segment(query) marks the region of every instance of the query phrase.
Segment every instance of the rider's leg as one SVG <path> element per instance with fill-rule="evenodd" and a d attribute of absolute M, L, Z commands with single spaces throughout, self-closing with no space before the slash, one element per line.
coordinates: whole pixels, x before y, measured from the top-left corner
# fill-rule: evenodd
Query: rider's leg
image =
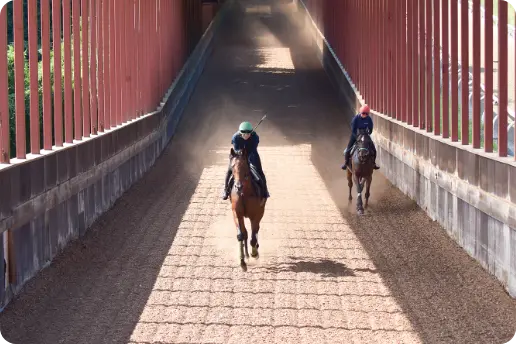
<path fill-rule="evenodd" d="M 346 149 L 344 154 L 345 156 L 345 161 L 343 165 L 340 167 L 344 170 L 346 170 L 349 164 L 350 154 L 352 148 L 356 141 L 356 137 L 353 135 L 352 135 L 348 143 L 348 145 Z"/>
<path fill-rule="evenodd" d="M 226 174 L 224 188 L 222 194 L 222 198 L 223 200 L 227 200 L 229 196 L 230 191 L 228 189 L 228 185 L 231 175 L 232 175 L 231 162 L 230 162 L 228 166 L 228 169 Z"/>
<path fill-rule="evenodd" d="M 376 164 L 376 162 L 377 152 L 374 144 L 373 142 L 372 146 L 374 153 L 373 151 L 374 157 L 374 169 L 377 170 L 381 168 Z"/>
<path fill-rule="evenodd" d="M 250 159 L 250 163 L 254 165 L 260 175 L 260 177 L 263 181 L 263 185 L 265 194 L 265 198 L 269 198 L 270 196 L 268 189 L 267 182 L 262 166 L 260 156 L 257 154 L 253 154 L 253 155 Z"/>

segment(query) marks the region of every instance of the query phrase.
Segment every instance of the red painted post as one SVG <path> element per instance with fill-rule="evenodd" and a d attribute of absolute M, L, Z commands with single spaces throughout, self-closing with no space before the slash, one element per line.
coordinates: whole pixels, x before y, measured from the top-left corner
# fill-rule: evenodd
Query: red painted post
<path fill-rule="evenodd" d="M 401 98 L 401 120 L 406 123 L 408 114 L 408 98 L 407 96 L 409 87 L 408 84 L 408 76 L 407 41 L 407 7 L 406 0 L 402 0 L 401 3 L 401 27 L 401 72 L 402 74 L 400 96 Z"/>
<path fill-rule="evenodd" d="M 139 48 L 137 56 L 137 86 L 138 84 L 137 91 L 137 105 L 138 117 L 142 116 L 143 112 L 142 103 L 142 92 L 143 80 L 142 76 L 143 60 L 143 50 L 142 27 L 142 5 L 141 0 L 137 0 L 137 16 L 138 20 L 137 33 L 137 44 Z"/>
<path fill-rule="evenodd" d="M 441 77 L 440 73 L 441 69 L 440 44 L 440 0 L 433 0 L 433 54 L 434 58 L 433 69 L 433 103 L 434 107 L 433 116 L 434 120 L 433 127 L 435 135 L 440 135 L 441 131 L 441 84 Z"/>
<path fill-rule="evenodd" d="M 97 116 L 98 120 L 97 127 L 98 132 L 104 132 L 104 81 L 104 29 L 103 27 L 104 23 L 103 8 L 103 4 L 106 0 L 97 0 L 96 3 L 97 29 L 97 42 L 98 64 L 98 112 Z"/>
<path fill-rule="evenodd" d="M 508 6 L 507 2 L 503 0 L 498 0 L 498 17 L 499 21 L 498 26 L 498 43 L 499 53 L 498 51 L 499 67 L 498 73 L 499 79 L 498 90 L 499 94 L 498 113 L 498 152 L 500 157 L 506 157 L 508 152 L 508 138 L 507 134 L 508 118 L 507 105 L 508 107 L 508 25 Z"/>
<path fill-rule="evenodd" d="M 413 26 L 413 20 L 412 13 L 414 1 L 408 0 L 406 6 L 406 11 L 407 21 L 405 29 L 406 37 L 406 57 L 407 61 L 406 66 L 406 90 L 405 94 L 406 98 L 406 116 L 405 118 L 408 125 L 412 125 L 413 121 L 413 113 L 414 115 L 413 106 L 414 75 L 413 62 L 413 33 L 414 35 Z"/>
<path fill-rule="evenodd" d="M 125 8 L 124 4 L 121 0 L 120 2 L 114 1 L 115 5 L 114 9 L 115 37 L 115 63 L 113 67 L 115 82 L 113 93 L 115 94 L 115 112 L 116 118 L 115 122 L 116 126 L 122 125 L 123 121 L 122 113 L 123 109 L 122 107 L 123 91 L 122 75 L 123 67 L 121 61 L 122 50 L 123 44 L 122 42 L 123 38 L 122 34 L 123 30 L 124 8 Z"/>
<path fill-rule="evenodd" d="M 90 89 L 91 99 L 90 115 L 91 123 L 90 131 L 92 135 L 97 135 L 98 127 L 98 110 L 97 101 L 98 97 L 97 90 L 97 79 L 96 75 L 97 63 L 97 6 L 96 2 L 101 0 L 90 0 L 90 13 L 89 11 L 91 41 L 90 45 L 91 49 L 90 58 L 90 83 L 91 91 Z"/>
<path fill-rule="evenodd" d="M 16 124 L 16 157 L 19 159 L 25 159 L 26 155 L 26 144 L 25 139 L 26 135 L 25 112 L 25 97 L 24 74 L 24 65 L 25 61 L 24 54 L 24 34 L 23 11 L 23 1 L 13 1 L 13 15 L 14 37 L 14 48 L 15 56 L 14 60 L 15 76 L 15 102 Z"/>
<path fill-rule="evenodd" d="M 419 89 L 420 85 L 419 80 L 419 60 L 418 41 L 419 43 L 418 24 L 419 2 L 415 0 L 413 1 L 409 1 L 412 5 L 411 18 L 412 16 L 412 47 L 411 51 L 412 55 L 411 57 L 412 61 L 412 86 L 411 90 L 412 96 L 412 124 L 415 128 L 419 126 L 419 113 L 420 109 L 419 104 Z"/>
<path fill-rule="evenodd" d="M 451 137 L 453 142 L 458 142 L 458 110 L 459 112 L 458 103 L 458 33 L 458 4 L 456 0 L 450 1 L 450 16 L 451 28 L 450 33 L 451 37 L 450 42 L 451 47 L 450 52 L 451 68 L 450 72 L 451 86 Z"/>
<path fill-rule="evenodd" d="M 461 133 L 461 141 L 463 145 L 469 144 L 469 84 L 468 86 L 469 78 L 469 45 L 468 39 L 469 23 L 468 25 L 469 17 L 468 1 L 464 0 L 461 4 L 461 81 Z"/>
<path fill-rule="evenodd" d="M 10 134 L 9 130 L 10 126 L 8 100 L 8 69 L 7 56 L 3 54 L 0 58 L 0 164 L 4 163 L 7 164 L 10 162 Z M 0 51 L 4 51 L 7 52 L 7 9 L 5 5 L 0 12 Z"/>
<path fill-rule="evenodd" d="M 396 64 L 396 13 L 396 0 L 391 0 L 390 6 L 390 16 L 391 20 L 389 29 L 390 43 L 390 66 L 389 70 L 390 88 L 390 117 L 396 118 L 397 102 Z"/>
<path fill-rule="evenodd" d="M 115 0 L 109 0 L 109 35 L 110 39 L 109 44 L 109 81 L 110 106 L 109 117 L 109 128 L 115 128 L 118 124 L 118 113 L 117 115 L 118 108 L 117 104 L 119 91 L 117 91 L 118 84 L 116 76 L 117 61 L 116 56 L 118 48 L 118 36 L 116 35 L 118 22 L 114 20 L 119 17 L 119 15 L 115 16 L 115 13 L 118 9 Z"/>
<path fill-rule="evenodd" d="M 480 121 L 481 111 L 480 107 L 481 103 L 480 95 L 481 87 L 480 73 L 481 65 L 481 52 L 480 47 L 481 39 L 480 30 L 481 26 L 480 17 L 480 0 L 473 0 L 473 16 L 472 20 L 473 30 L 473 86 L 472 107 L 473 113 L 472 142 L 473 148 L 480 148 Z"/>
<path fill-rule="evenodd" d="M 419 80 L 420 98 L 419 100 L 420 104 L 420 123 L 419 127 L 422 129 L 426 129 L 426 109 L 425 102 L 426 104 L 425 94 L 426 96 L 425 89 L 426 84 L 425 61 L 425 0 L 419 0 L 419 44 L 420 42 L 419 51 L 420 63 L 419 72 L 420 76 Z"/>
<path fill-rule="evenodd" d="M 74 135 L 73 121 L 72 114 L 73 116 L 72 97 L 72 60 L 71 29 L 70 31 L 71 23 L 70 17 L 71 11 L 70 0 L 63 0 L 63 30 L 64 52 L 64 100 L 65 142 L 68 143 L 72 143 Z"/>
<path fill-rule="evenodd" d="M 493 70 L 492 72 L 493 64 L 493 1 L 488 1 L 484 3 L 485 11 L 485 21 L 484 26 L 485 30 L 484 34 L 485 38 L 484 55 L 485 53 L 484 60 L 485 69 L 484 78 L 484 110 L 485 114 L 484 119 L 484 150 L 487 152 L 493 152 Z"/>
<path fill-rule="evenodd" d="M 81 140 L 82 136 L 82 124 L 81 101 L 81 67 L 80 54 L 81 56 L 80 47 L 80 29 L 79 25 L 80 21 L 80 0 L 72 0 L 72 13 L 73 35 L 73 47 L 74 69 L 74 108 L 75 140 Z"/>
<path fill-rule="evenodd" d="M 112 4 L 110 0 L 102 0 L 103 24 L 103 62 L 103 73 L 104 103 L 104 107 L 103 126 L 102 131 L 105 131 L 111 127 L 111 104 L 112 100 L 111 89 L 111 85 L 112 81 L 110 72 L 111 68 L 111 53 L 112 39 L 110 27 L 112 25 L 111 18 Z"/>
<path fill-rule="evenodd" d="M 40 128 L 39 109 L 38 76 L 38 37 L 37 14 L 37 0 L 28 0 L 28 25 L 29 33 L 28 37 L 29 41 L 29 59 L 30 81 L 30 145 L 32 154 L 40 154 Z"/>
<path fill-rule="evenodd" d="M 120 75 L 121 95 L 121 123 L 126 123 L 128 120 L 128 92 L 127 69 L 127 60 L 128 54 L 127 49 L 128 43 L 127 45 L 128 36 L 127 38 L 128 22 L 128 6 L 129 0 L 125 0 L 121 2 L 121 9 L 120 18 L 121 24 L 120 28 L 121 38 L 121 45 L 119 58 L 120 60 L 120 68 L 119 77 Z"/>
<path fill-rule="evenodd" d="M 63 147 L 63 122 L 62 99 L 62 81 L 61 42 L 61 0 L 52 0 L 52 18 L 53 28 L 52 32 L 53 36 L 54 64 L 54 139 L 55 146 L 59 147 Z"/>
<path fill-rule="evenodd" d="M 88 14 L 89 10 L 88 1 L 86 0 L 82 0 L 82 17 L 81 15 L 82 23 L 82 40 L 81 44 L 82 50 L 82 88 L 83 122 L 83 137 L 90 137 L 90 124 L 91 120 L 90 115 L 90 95 L 89 72 L 89 64 L 88 60 L 89 48 L 89 40 L 88 35 L 89 31 Z"/>
<path fill-rule="evenodd" d="M 448 37 L 449 33 L 448 24 L 449 17 L 448 12 L 449 8 L 448 4 L 448 0 L 442 0 L 441 7 L 442 5 L 442 31 L 441 29 L 442 37 L 442 63 L 443 61 L 442 70 L 442 76 L 443 80 L 442 91 L 442 118 L 443 138 L 449 138 L 449 65 L 449 56 Z"/>
<path fill-rule="evenodd" d="M 425 18 L 426 28 L 425 32 L 426 38 L 425 37 L 426 49 L 426 128 L 425 126 L 427 132 L 432 132 L 432 121 L 433 113 L 432 108 L 433 104 L 432 73 L 432 7 L 432 0 L 425 0 L 426 7 L 425 12 Z"/>
<path fill-rule="evenodd" d="M 50 75 L 50 17 L 49 0 L 40 0 L 41 26 L 42 65 L 42 78 L 43 94 L 42 98 L 43 102 L 43 149 L 48 150 L 52 150 L 52 106 L 51 102 L 52 94 Z"/>

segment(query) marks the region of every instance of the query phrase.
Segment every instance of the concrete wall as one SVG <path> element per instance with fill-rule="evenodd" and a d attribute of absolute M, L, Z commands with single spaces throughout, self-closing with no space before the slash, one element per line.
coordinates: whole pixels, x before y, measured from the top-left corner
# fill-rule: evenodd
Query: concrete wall
<path fill-rule="evenodd" d="M 7 288 L 0 287 L 0 300 L 3 307 L 18 292 L 25 282 L 50 263 L 54 256 L 71 241 L 82 236 L 97 218 L 111 207 L 118 198 L 152 166 L 174 134 L 183 111 L 201 74 L 207 57 L 211 52 L 213 36 L 227 9 L 228 3 L 210 25 L 156 111 L 132 122 L 92 137 L 84 142 L 67 146 L 21 162 L 0 166 L 0 231 L 4 238 L 4 246 L 0 245 L 0 256 L 5 263 L 0 265 L 4 273 L 0 274 L 1 281 Z"/>
<path fill-rule="evenodd" d="M 439 222 L 453 239 L 487 270 L 499 279 L 511 296 L 516 297 L 516 162 L 510 158 L 499 158 L 493 154 L 486 154 L 425 132 L 384 115 L 373 111 L 375 130 L 373 136 L 378 152 L 378 162 L 382 167 L 381 172 L 396 186 L 420 205 L 432 219 Z M 313 33 L 313 46 L 344 103 L 354 114 L 364 102 L 349 76 L 307 12 L 301 0 L 297 2 L 305 17 L 305 25 Z"/>

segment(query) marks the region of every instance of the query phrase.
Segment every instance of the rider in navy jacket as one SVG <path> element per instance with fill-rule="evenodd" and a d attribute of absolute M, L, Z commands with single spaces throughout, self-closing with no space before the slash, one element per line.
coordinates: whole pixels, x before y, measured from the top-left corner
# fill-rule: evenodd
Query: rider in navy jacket
<path fill-rule="evenodd" d="M 267 186 L 267 182 L 263 171 L 260 157 L 257 150 L 259 142 L 259 136 L 253 129 L 252 125 L 248 122 L 241 122 L 239 129 L 232 137 L 232 141 L 231 142 L 235 151 L 241 150 L 246 147 L 249 163 L 255 167 L 260 175 L 260 177 L 263 181 L 265 192 L 265 198 L 270 197 Z M 230 190 L 228 190 L 228 185 L 232 172 L 231 164 L 229 165 L 226 175 L 224 189 L 222 195 L 222 199 L 225 200 L 229 197 Z"/>
<path fill-rule="evenodd" d="M 372 134 L 374 125 L 372 119 L 369 115 L 370 109 L 368 105 L 365 105 L 360 108 L 360 114 L 355 115 L 351 123 L 352 134 L 349 141 L 348 145 L 345 151 L 345 163 L 340 167 L 344 170 L 346 170 L 349 163 L 350 152 L 357 139 L 359 129 L 368 129 L 370 134 Z M 376 151 L 373 145 L 375 160 L 376 158 Z M 374 169 L 379 169 L 375 161 Z"/>

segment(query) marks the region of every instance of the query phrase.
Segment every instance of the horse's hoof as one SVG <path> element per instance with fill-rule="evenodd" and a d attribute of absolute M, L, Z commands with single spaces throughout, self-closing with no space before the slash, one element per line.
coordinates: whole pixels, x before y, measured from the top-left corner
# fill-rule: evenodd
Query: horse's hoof
<path fill-rule="evenodd" d="M 246 272 L 247 270 L 247 264 L 246 264 L 244 259 L 242 259 L 240 263 L 240 265 L 243 271 Z"/>
<path fill-rule="evenodd" d="M 257 258 L 259 255 L 257 248 L 254 247 L 253 246 L 251 255 L 253 258 Z"/>
<path fill-rule="evenodd" d="M 350 201 L 351 202 L 353 198 L 350 196 L 348 199 L 348 201 Z"/>

